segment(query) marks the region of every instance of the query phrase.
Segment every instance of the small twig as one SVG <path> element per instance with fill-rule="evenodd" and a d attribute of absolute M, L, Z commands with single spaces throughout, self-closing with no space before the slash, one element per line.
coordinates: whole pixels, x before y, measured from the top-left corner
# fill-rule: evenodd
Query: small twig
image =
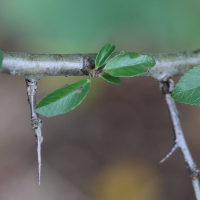
<path fill-rule="evenodd" d="M 27 89 L 28 101 L 30 105 L 31 111 L 31 120 L 32 128 L 35 132 L 35 134 L 37 145 L 38 163 L 38 173 L 39 183 L 40 185 L 41 177 L 41 145 L 43 141 L 42 132 L 41 133 L 42 126 L 42 122 L 39 116 L 36 112 L 35 110 L 36 100 L 36 94 L 37 84 L 37 80 L 33 79 L 30 79 L 26 78 L 26 85 Z"/>
<path fill-rule="evenodd" d="M 176 142 L 170 151 L 160 162 L 161 163 L 162 163 L 168 159 L 175 151 L 178 147 L 178 145 Z"/>
<path fill-rule="evenodd" d="M 173 149 L 172 150 L 162 161 L 169 157 L 175 150 L 175 149 L 179 147 L 181 150 L 184 157 L 185 163 L 186 163 L 193 186 L 195 194 L 197 200 L 200 200 L 200 191 L 199 180 L 200 171 L 197 167 L 193 159 L 186 142 L 183 134 L 179 118 L 180 116 L 178 112 L 174 101 L 172 97 L 172 93 L 174 86 L 174 82 L 170 77 L 167 81 L 160 83 L 162 84 L 161 89 L 162 87 L 162 91 L 165 96 L 166 101 L 169 109 L 172 122 L 175 134 L 175 144 Z"/>

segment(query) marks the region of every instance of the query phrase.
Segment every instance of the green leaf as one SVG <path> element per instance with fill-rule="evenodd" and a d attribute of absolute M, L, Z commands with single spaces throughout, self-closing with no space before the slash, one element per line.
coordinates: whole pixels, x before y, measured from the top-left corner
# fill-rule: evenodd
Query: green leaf
<path fill-rule="evenodd" d="M 148 68 L 152 68 L 155 64 L 155 62 L 151 56 L 134 53 L 130 53 L 126 52 L 127 53 L 117 55 L 108 62 L 105 67 L 104 70 L 110 74 L 117 77 L 131 77 L 145 73 Z"/>
<path fill-rule="evenodd" d="M 58 115 L 63 114 L 73 109 L 80 104 L 85 97 L 90 88 L 90 80 L 88 79 L 84 79 L 62 87 L 55 90 L 51 93 L 47 94 L 36 106 L 35 108 L 36 112 L 47 117 L 55 116 Z"/>
<path fill-rule="evenodd" d="M 115 49 L 115 45 L 110 44 L 106 44 L 106 45 L 102 47 L 97 56 L 95 62 L 95 69 L 97 69 L 102 66 L 109 57 L 114 51 Z"/>
<path fill-rule="evenodd" d="M 0 50 L 0 71 L 2 67 L 3 57 L 3 51 Z"/>
<path fill-rule="evenodd" d="M 173 97 L 176 101 L 188 104 L 195 105 L 200 105 L 200 65 L 197 66 L 191 69 L 182 76 L 174 89 L 173 93 Z"/>
<path fill-rule="evenodd" d="M 110 75 L 110 74 L 103 72 L 105 73 L 102 73 L 101 77 L 107 81 L 112 83 L 117 84 L 119 85 L 121 82 L 119 77 L 115 77 Z"/>

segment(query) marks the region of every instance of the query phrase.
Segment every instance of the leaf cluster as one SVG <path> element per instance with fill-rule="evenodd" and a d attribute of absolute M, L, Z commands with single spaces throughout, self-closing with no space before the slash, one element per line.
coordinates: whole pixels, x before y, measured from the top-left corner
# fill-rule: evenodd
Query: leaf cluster
<path fill-rule="evenodd" d="M 155 64 L 155 62 L 151 56 L 134 53 L 130 53 L 126 52 L 122 54 L 117 55 L 112 58 L 109 58 L 115 50 L 115 46 L 111 44 L 107 44 L 102 47 L 97 56 L 95 62 L 95 67 L 94 71 L 98 73 L 100 77 L 109 82 L 120 85 L 120 77 L 131 77 L 146 73 L 148 69 L 153 67 Z M 80 104 L 87 94 L 90 88 L 93 73 L 90 73 L 90 79 L 84 79 L 70 84 L 57 89 L 43 97 L 41 101 L 37 104 L 35 108 L 36 112 L 47 117 L 55 116 L 58 115 L 63 114 L 73 109 Z"/>

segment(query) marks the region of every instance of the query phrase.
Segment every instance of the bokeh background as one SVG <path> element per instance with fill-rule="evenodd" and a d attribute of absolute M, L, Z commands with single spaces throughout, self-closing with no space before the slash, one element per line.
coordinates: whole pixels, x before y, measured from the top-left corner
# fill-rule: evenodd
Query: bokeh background
<path fill-rule="evenodd" d="M 27 100 L 24 77 L 0 75 L 0 199 L 13 200 L 34 200 L 38 199 L 45 200 L 141 200 L 183 200 L 194 199 L 193 190 L 181 152 L 177 150 L 165 163 L 159 164 L 160 160 L 166 155 L 172 146 L 174 137 L 168 112 L 164 98 L 159 90 L 157 81 L 150 77 L 121 78 L 121 86 L 110 84 L 98 78 L 93 79 L 91 91 L 81 105 L 69 113 L 60 116 L 49 118 L 42 117 L 44 141 L 42 147 L 42 182 L 38 187 L 36 145 L 34 133 L 31 129 L 30 120 L 30 112 Z M 89 53 L 98 52 L 101 47 L 109 42 L 116 45 L 117 49 L 131 52 L 152 53 L 176 52 L 186 50 L 194 50 L 200 48 L 200 13 L 199 15 L 200 1 L 194 0 L 103 0 L 99 1 L 91 0 L 25 0 L 0 0 L 0 50 L 9 51 L 46 54 Z M 200 107 L 176 103 L 182 116 L 181 121 L 188 144 L 196 162 L 200 167 Z M 38 83 L 37 101 L 57 87 L 78 80 L 84 77 L 44 77 Z"/>

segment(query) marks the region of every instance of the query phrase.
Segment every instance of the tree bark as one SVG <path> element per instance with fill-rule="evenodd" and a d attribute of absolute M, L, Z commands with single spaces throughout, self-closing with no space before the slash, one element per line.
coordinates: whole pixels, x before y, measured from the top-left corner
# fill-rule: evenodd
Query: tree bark
<path fill-rule="evenodd" d="M 94 68 L 95 59 L 97 54 L 94 53 L 90 54 L 32 54 L 22 53 L 4 52 L 3 59 L 1 74 L 5 74 L 18 75 L 36 79 L 40 78 L 44 76 L 81 76 L 88 75 L 88 70 Z M 147 54 L 153 57 L 156 61 L 156 65 L 143 76 L 151 76 L 158 80 L 165 80 L 170 77 L 183 74 L 191 68 L 199 64 L 200 64 L 200 49 L 195 51 L 186 51 L 177 53 L 161 54 Z M 118 54 L 124 53 L 122 52 L 116 52 L 112 54 L 111 58 Z"/>

